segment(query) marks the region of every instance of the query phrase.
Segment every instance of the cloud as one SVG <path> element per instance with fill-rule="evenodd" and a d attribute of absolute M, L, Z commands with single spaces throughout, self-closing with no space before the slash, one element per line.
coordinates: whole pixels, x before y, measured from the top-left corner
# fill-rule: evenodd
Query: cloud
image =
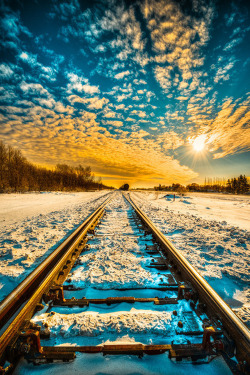
<path fill-rule="evenodd" d="M 67 75 L 68 80 L 69 78 L 69 82 L 67 85 L 67 92 L 70 93 L 74 91 L 81 93 L 84 92 L 87 94 L 95 94 L 100 92 L 99 87 L 94 85 L 90 85 L 88 79 L 71 72 L 68 72 Z"/>
<path fill-rule="evenodd" d="M 24 34 L 29 37 L 32 37 L 32 33 L 28 30 L 28 28 L 23 25 L 22 24 L 20 20 L 19 14 L 17 13 L 12 12 L 9 8 L 5 7 L 5 13 L 3 17 L 1 17 L 0 24 L 0 28 L 3 30 L 5 39 L 9 39 L 15 41 L 15 42 L 19 42 L 19 38 L 20 34 Z"/>
<path fill-rule="evenodd" d="M 225 101 L 221 108 L 221 109 L 213 120 L 209 121 L 205 132 L 203 132 L 206 138 L 206 142 L 215 159 L 222 158 L 228 155 L 249 151 L 250 149 L 250 130 L 249 126 L 250 120 L 250 95 L 245 100 L 241 100 L 237 103 L 230 100 Z"/>
<path fill-rule="evenodd" d="M 229 51 L 239 44 L 240 43 L 242 42 L 242 38 L 237 38 L 235 39 L 234 39 L 228 43 L 226 45 L 223 50 L 225 51 Z"/>
<path fill-rule="evenodd" d="M 78 103 L 86 104 L 86 106 L 90 109 L 102 109 L 104 105 L 108 104 L 109 100 L 106 98 L 102 98 L 96 97 L 90 98 L 80 97 L 76 95 L 72 95 L 68 97 L 68 99 L 71 104 Z"/>
<path fill-rule="evenodd" d="M 123 72 L 118 73 L 113 77 L 118 80 L 125 78 L 123 77 L 126 76 L 127 76 L 131 74 L 128 70 Z"/>
<path fill-rule="evenodd" d="M 67 2 L 63 2 L 53 5 L 55 6 L 55 10 L 57 10 L 60 14 L 63 20 L 67 20 L 68 18 L 74 16 L 79 10 L 80 12 L 80 7 L 78 1 L 76 0 L 72 0 Z"/>
<path fill-rule="evenodd" d="M 125 108 L 125 105 L 123 104 L 118 105 L 116 106 L 116 110 L 123 109 Z"/>
<path fill-rule="evenodd" d="M 208 42 L 210 25 L 213 18 L 214 10 L 212 6 L 203 2 L 199 2 L 199 7 L 195 7 L 195 2 L 192 3 L 196 12 L 187 12 L 182 6 L 180 2 L 170 0 L 167 2 L 163 0 L 158 1 L 150 0 L 141 3 L 141 8 L 151 35 L 152 45 L 155 52 L 155 64 L 154 71 L 156 79 L 166 93 L 179 83 L 179 91 L 186 89 L 193 83 L 188 81 L 192 78 L 195 70 L 204 64 L 204 59 L 201 52 L 201 48 Z M 182 82 L 179 81 L 182 76 Z"/>
<path fill-rule="evenodd" d="M 31 65 L 37 65 L 37 56 L 32 54 L 28 54 L 27 52 L 22 52 L 19 57 L 20 57 L 20 59 L 30 64 Z"/>
<path fill-rule="evenodd" d="M 145 43 L 141 29 L 140 22 L 136 19 L 134 7 L 127 7 L 124 2 L 109 1 L 105 3 L 105 9 L 102 7 L 95 7 L 95 13 L 88 9 L 82 12 L 78 3 L 70 10 L 73 14 L 69 15 L 69 4 L 64 2 L 61 4 L 66 4 L 65 7 L 54 5 L 54 11 L 50 14 L 54 17 L 58 17 L 63 23 L 57 36 L 68 43 L 72 37 L 88 44 L 88 48 L 95 54 L 110 52 L 114 55 L 118 61 L 125 61 L 129 58 L 138 64 L 142 67 L 146 66 L 149 60 L 145 48 Z M 111 70 L 108 75 L 113 72 Z"/>
<path fill-rule="evenodd" d="M 157 136 L 157 143 L 161 146 L 164 151 L 173 150 L 174 150 L 183 145 L 184 143 L 184 139 L 180 135 L 173 131 L 167 131 L 169 132 L 165 132 Z"/>
<path fill-rule="evenodd" d="M 106 121 L 106 124 L 111 125 L 115 127 L 122 127 L 123 126 L 123 122 L 121 121 Z"/>
<path fill-rule="evenodd" d="M 156 79 L 164 90 L 167 93 L 172 85 L 171 74 L 171 70 L 174 69 L 170 66 L 166 68 L 158 66 L 156 66 L 154 70 Z"/>
<path fill-rule="evenodd" d="M 238 81 L 247 71 L 247 60 L 243 60 L 241 54 L 236 55 L 237 49 L 244 45 L 246 32 L 237 12 L 215 41 L 212 30 L 214 14 L 221 14 L 216 1 L 192 0 L 187 3 L 174 0 L 144 0 L 137 2 L 112 0 L 82 4 L 77 0 L 53 1 L 50 11 L 50 35 L 43 33 L 43 28 L 33 36 L 22 24 L 26 9 L 16 13 L 7 8 L 1 23 L 3 39 L 1 45 L 4 49 L 9 48 L 0 67 L 0 77 L 3 83 L 0 93 L 3 132 L 7 142 L 17 142 L 33 160 L 51 165 L 59 159 L 72 163 L 89 163 L 97 173 L 143 180 L 152 181 L 156 178 L 165 179 L 167 175 L 182 182 L 195 177 L 196 173 L 172 157 L 174 151 L 183 145 L 188 135 L 205 134 L 209 147 L 215 158 L 248 150 L 248 103 L 242 99 L 224 103 L 229 91 L 237 98 Z M 40 2 L 34 2 L 37 11 Z"/>
<path fill-rule="evenodd" d="M 13 103 L 17 100 L 18 96 L 17 95 L 14 91 L 14 87 L 11 85 L 5 85 L 5 87 L 0 87 L 0 98 L 1 102 L 5 104 L 9 104 Z"/>
<path fill-rule="evenodd" d="M 24 93 L 25 94 L 40 95 L 49 97 L 50 95 L 47 89 L 44 88 L 41 84 L 35 83 L 27 83 L 24 81 L 23 80 L 20 84 L 20 87 L 21 89 Z"/>
<path fill-rule="evenodd" d="M 108 120 L 106 126 L 110 125 L 117 130 L 113 135 L 105 127 L 100 125 L 95 113 L 87 111 L 79 111 L 78 117 L 74 116 L 69 107 L 65 112 L 57 112 L 55 107 L 54 110 L 48 101 L 40 99 L 40 103 L 50 108 L 33 105 L 19 110 L 20 114 L 16 117 L 17 109 L 9 108 L 9 117 L 3 116 L 1 121 L 8 124 L 1 133 L 4 141 L 11 134 L 12 139 L 16 142 L 30 160 L 39 163 L 43 160 L 43 164 L 54 165 L 59 159 L 63 162 L 77 165 L 80 163 L 91 166 L 96 173 L 108 176 L 122 176 L 133 180 L 139 179 L 149 183 L 154 183 L 155 179 L 160 178 L 169 183 L 173 181 L 185 182 L 198 175 L 187 167 L 181 165 L 178 161 L 165 154 L 161 144 L 166 143 L 163 139 L 154 140 L 149 138 L 149 133 L 139 128 L 132 132 L 128 138 L 128 131 L 122 131 L 123 122 L 118 120 Z M 27 84 L 23 87 L 36 93 L 43 92 L 43 88 L 38 85 Z M 71 97 L 72 103 L 79 98 Z"/>
<path fill-rule="evenodd" d="M 141 84 L 145 85 L 148 83 L 144 80 L 141 79 L 137 80 L 139 79 L 135 79 L 134 78 L 133 83 L 137 85 L 143 85 Z"/>
<path fill-rule="evenodd" d="M 104 114 L 103 117 L 108 118 L 115 118 L 120 116 L 116 113 L 117 112 L 111 111 L 107 109 Z"/>
<path fill-rule="evenodd" d="M 219 67 L 214 78 L 214 82 L 218 83 L 220 81 L 225 81 L 229 80 L 230 76 L 229 77 L 229 72 L 234 66 L 236 61 L 230 61 L 223 67 Z"/>
<path fill-rule="evenodd" d="M 188 97 L 182 96 L 178 96 L 176 99 L 180 101 L 185 101 L 189 99 Z"/>
<path fill-rule="evenodd" d="M 5 64 L 0 64 L 0 78 L 3 79 L 8 79 L 12 77 L 14 73 L 14 72 L 10 67 L 9 65 Z"/>
<path fill-rule="evenodd" d="M 147 116 L 146 112 L 137 110 L 133 110 L 131 113 L 131 114 L 136 115 L 142 118 L 147 117 Z"/>
<path fill-rule="evenodd" d="M 55 101 L 52 99 L 36 98 L 35 101 L 38 102 L 40 106 L 50 108 L 50 109 L 54 108 L 55 104 Z"/>
<path fill-rule="evenodd" d="M 22 51 L 19 55 L 19 59 L 23 62 L 27 64 L 34 69 L 34 70 L 36 73 L 38 68 L 40 72 L 39 78 L 45 78 L 51 81 L 55 81 L 56 79 L 56 75 L 57 71 L 55 67 L 57 67 L 58 64 L 54 64 L 54 67 L 44 66 L 40 63 L 37 60 L 37 55 L 35 54 L 30 53 Z"/>
<path fill-rule="evenodd" d="M 92 94 L 99 93 L 100 91 L 98 86 L 91 85 L 89 84 L 84 84 L 86 85 L 82 85 L 82 91 L 83 91 L 88 94 Z"/>
<path fill-rule="evenodd" d="M 123 95 L 118 95 L 116 96 L 116 100 L 119 102 L 123 101 L 124 99 L 128 99 L 131 95 L 132 94 L 127 95 L 125 94 L 121 94 Z"/>

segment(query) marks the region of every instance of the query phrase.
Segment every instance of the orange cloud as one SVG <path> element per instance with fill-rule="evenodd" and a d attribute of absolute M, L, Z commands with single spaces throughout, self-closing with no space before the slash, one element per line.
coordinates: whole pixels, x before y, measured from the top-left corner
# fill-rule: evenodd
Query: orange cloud
<path fill-rule="evenodd" d="M 9 132 L 12 132 L 12 145 L 21 148 L 28 159 L 39 164 L 53 165 L 59 163 L 79 164 L 90 165 L 98 175 L 105 175 L 111 178 L 126 179 L 130 181 L 143 181 L 147 184 L 155 185 L 157 180 L 162 180 L 166 183 L 178 182 L 185 183 L 198 175 L 189 168 L 179 163 L 179 161 L 168 155 L 168 150 L 181 144 L 180 138 L 173 132 L 150 139 L 148 131 L 136 130 L 129 134 L 119 129 L 113 134 L 99 124 L 95 113 L 85 111 L 81 111 L 81 117 L 73 118 L 69 115 L 58 113 L 50 109 L 45 109 L 39 106 L 35 106 L 26 110 L 26 116 L 19 116 L 9 121 L 2 139 L 9 137 Z M 114 127 L 121 126 L 122 121 L 109 121 Z M 8 128 L 8 136 L 5 135 Z M 26 122 L 28 116 L 30 121 Z"/>

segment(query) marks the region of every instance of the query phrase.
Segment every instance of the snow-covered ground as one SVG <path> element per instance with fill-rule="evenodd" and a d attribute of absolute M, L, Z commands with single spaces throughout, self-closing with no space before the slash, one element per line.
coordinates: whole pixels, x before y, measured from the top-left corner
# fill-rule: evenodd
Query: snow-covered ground
<path fill-rule="evenodd" d="M 0 287 L 0 301 L 16 287 L 52 250 L 73 230 L 104 200 L 109 191 L 102 191 L 98 192 L 72 193 L 40 193 L 18 194 L 0 194 Z"/>
<path fill-rule="evenodd" d="M 107 207 L 105 216 L 95 231 L 95 236 L 89 236 L 89 248 L 81 254 L 66 283 L 81 289 L 77 291 L 65 291 L 65 298 L 83 298 L 102 298 L 122 296 L 172 298 L 177 298 L 177 290 L 167 291 L 157 289 L 167 283 L 171 271 L 149 268 L 156 256 L 147 253 L 147 247 L 153 244 L 151 235 L 146 235 L 143 229 L 138 228 L 132 208 L 122 197 L 120 193 L 116 194 Z M 91 304 L 85 307 L 75 307 L 71 309 L 57 306 L 45 306 L 44 310 L 37 313 L 33 319 L 38 324 L 49 328 L 52 336 L 44 345 L 98 345 L 111 342 L 124 343 L 165 344 L 173 343 L 202 342 L 202 319 L 207 316 L 198 317 L 191 308 L 189 301 L 181 300 L 176 304 L 162 305 L 137 302 L 133 305 L 126 303 L 117 303 L 110 306 Z M 48 201 L 47 211 L 37 216 L 30 212 L 32 205 L 27 204 L 27 214 L 17 219 L 17 223 L 9 223 L 3 226 L 3 234 L 1 238 L 3 265 L 0 270 L 4 293 L 10 287 L 11 283 L 16 284 L 44 257 L 57 245 L 62 236 L 66 235 L 105 198 L 101 193 L 90 193 L 89 197 L 83 195 L 84 200 L 80 203 L 77 194 L 71 203 L 66 202 L 66 195 L 59 206 Z M 83 370 L 85 374 L 109 373 L 114 375 L 131 373 L 144 375 L 163 374 L 184 374 L 187 370 L 194 374 L 231 374 L 221 357 L 216 359 L 211 364 L 198 366 L 182 364 L 176 364 L 169 359 L 167 353 L 156 357 L 146 355 L 139 359 L 133 356 L 107 356 L 79 354 L 73 364 L 62 368 L 61 364 L 49 365 L 39 367 L 39 373 L 55 375 L 59 372 L 81 374 Z M 15 374 L 36 373 L 38 368 L 26 363 L 21 363 L 16 369 Z M 144 208 L 152 209 L 152 217 L 158 210 L 149 201 L 145 200 Z M 141 204 L 142 198 L 137 194 L 137 201 Z M 184 335 L 191 330 L 195 335 Z M 183 322 L 183 327 L 178 326 L 179 321 Z M 6 269 L 6 279 L 4 274 Z"/>
<path fill-rule="evenodd" d="M 28 218 L 45 215 L 49 214 L 54 211 L 58 211 L 85 203 L 107 194 L 109 192 L 104 190 L 103 191 L 87 192 L 47 192 L 39 192 L 19 194 L 0 194 L 0 229 L 7 227 L 11 224 L 15 224 L 18 225 Z"/>
<path fill-rule="evenodd" d="M 110 297 L 116 297 L 127 289 L 129 295 L 135 296 L 135 290 L 141 298 L 143 289 L 154 288 L 154 296 L 159 295 L 158 288 L 167 283 L 169 270 L 160 271 L 155 268 L 148 267 L 152 262 L 152 256 L 147 253 L 147 246 L 153 246 L 152 235 L 145 235 L 145 231 L 139 228 L 135 220 L 135 215 L 132 208 L 118 192 L 107 206 L 106 213 L 99 226 L 95 231 L 95 237 L 89 240 L 90 248 L 82 253 L 77 264 L 72 270 L 67 282 L 75 287 L 80 288 L 81 297 L 96 298 L 105 298 L 106 294 Z M 124 303 L 111 304 L 111 306 L 94 304 L 84 308 L 75 308 L 70 310 L 64 307 L 53 306 L 53 311 L 42 311 L 37 313 L 33 321 L 41 326 L 46 325 L 51 331 L 51 344 L 62 345 L 69 340 L 75 344 L 84 345 L 98 345 L 108 340 L 115 341 L 120 337 L 146 344 L 168 343 L 177 339 L 176 333 L 179 333 L 178 340 L 186 343 L 186 337 L 181 335 L 187 331 L 203 332 L 202 321 L 193 311 L 188 301 L 180 300 L 177 304 L 157 305 L 137 302 L 133 305 Z M 177 297 L 178 289 L 172 291 L 161 291 L 162 297 Z M 202 339 L 191 334 L 188 338 L 192 341 Z M 178 327 L 178 321 L 183 321 L 183 328 Z M 76 297 L 76 292 L 72 290 L 71 295 Z M 178 311 L 177 315 L 172 314 L 174 309 Z"/>
<path fill-rule="evenodd" d="M 189 192 L 182 196 L 176 193 L 174 198 L 174 192 L 141 192 L 146 199 L 150 201 L 158 201 L 162 207 L 166 207 L 170 209 L 174 212 L 188 213 L 208 220 L 225 221 L 230 225 L 238 227 L 250 231 L 250 196 L 225 194 L 213 193 L 199 193 Z"/>
<path fill-rule="evenodd" d="M 168 270 L 159 271 L 154 268 L 146 268 L 151 262 L 152 257 L 145 252 L 146 245 L 152 245 L 152 235 L 145 236 L 144 230 L 139 230 L 135 221 L 133 209 L 119 194 L 114 197 L 107 207 L 105 216 L 96 230 L 96 237 L 89 241 L 90 248 L 81 254 L 78 264 L 73 268 L 68 282 L 78 288 L 82 288 L 80 296 L 86 296 L 90 288 L 97 298 L 104 298 L 103 291 L 113 297 L 118 295 L 121 290 L 132 288 L 137 289 L 139 293 L 148 287 L 156 288 L 167 282 Z M 148 344 L 155 334 L 157 339 L 167 336 L 167 341 L 175 338 L 179 320 L 185 321 L 185 315 L 192 319 L 197 331 L 202 331 L 202 322 L 192 311 L 188 302 L 183 300 L 179 302 L 178 316 L 173 316 L 172 311 L 174 306 L 161 306 L 155 306 L 148 302 L 145 309 L 144 304 L 136 303 L 134 307 L 126 303 L 109 306 L 90 306 L 84 311 L 76 308 L 71 312 L 64 308 L 53 307 L 53 312 L 38 313 L 33 320 L 40 324 L 46 323 L 50 329 L 57 345 L 69 337 L 87 337 L 89 342 L 89 337 L 98 337 L 97 344 L 104 342 L 112 336 L 116 340 L 118 334 L 123 336 L 128 334 L 130 339 L 138 338 Z M 173 295 L 177 298 L 177 288 L 175 292 L 164 292 L 164 296 Z M 182 330 L 189 329 L 189 324 L 184 325 Z M 128 292 L 134 296 L 134 289 Z M 72 295 L 76 296 L 75 290 Z M 154 294 L 159 291 L 154 290 Z"/>
<path fill-rule="evenodd" d="M 160 282 L 160 276 L 155 272 L 150 272 L 145 269 L 145 265 L 151 262 L 151 257 L 145 257 L 144 248 L 146 242 L 152 245 L 152 235 L 144 236 L 144 231 L 140 231 L 135 223 L 131 223 L 133 220 L 133 211 L 130 207 L 119 194 L 117 197 L 113 198 L 106 208 L 106 214 L 102 221 L 100 226 L 96 232 L 98 235 L 88 242 L 90 249 L 79 258 L 80 265 L 76 267 L 70 279 L 76 287 L 80 287 L 84 288 L 90 285 L 93 288 L 99 289 L 128 288 L 134 287 L 139 288 L 143 288 L 156 285 Z M 141 238 L 142 232 L 144 237 Z"/>
<path fill-rule="evenodd" d="M 89 247 L 81 255 L 78 262 L 72 270 L 67 283 L 79 288 L 79 291 L 65 291 L 65 297 L 88 298 L 101 298 L 123 296 L 146 297 L 177 297 L 177 290 L 167 291 L 156 289 L 167 283 L 170 271 L 147 267 L 158 257 L 147 254 L 147 246 L 153 246 L 152 235 L 146 235 L 143 229 L 138 228 L 134 213 L 130 205 L 122 197 L 117 193 L 107 207 L 105 215 L 95 231 L 95 235 L 88 240 Z M 197 316 L 192 309 L 189 301 L 181 300 L 177 304 L 159 305 L 137 302 L 132 305 L 127 303 L 120 303 L 109 305 L 92 303 L 88 306 L 70 308 L 57 306 L 45 307 L 43 311 L 38 312 L 33 319 L 35 323 L 48 328 L 52 335 L 45 345 L 97 345 L 113 343 L 128 344 L 136 343 L 153 344 L 185 343 L 189 340 L 194 343 L 202 341 L 202 319 Z M 106 356 L 77 354 L 77 358 L 72 365 L 68 367 L 68 371 L 81 374 L 84 367 L 84 374 L 93 374 L 106 373 L 114 375 L 121 374 L 139 374 L 143 375 L 164 374 L 184 374 L 187 370 L 194 374 L 231 374 L 221 359 L 216 359 L 209 365 L 205 364 L 197 366 L 171 362 L 167 353 L 156 357 L 144 355 L 142 359 L 135 356 Z M 36 368 L 23 363 L 16 370 L 17 375 L 36 372 Z M 60 364 L 52 366 L 40 366 L 42 373 L 57 374 L 61 369 Z M 180 320 L 184 327 L 177 327 Z M 184 334 L 191 331 L 196 335 Z"/>
<path fill-rule="evenodd" d="M 250 324 L 250 291 L 249 286 L 250 276 L 250 197 L 215 194 L 187 193 L 183 198 L 176 193 L 174 201 L 173 193 L 141 192 L 134 192 L 130 195 L 135 201 L 165 235 L 201 274 L 246 323 Z"/>

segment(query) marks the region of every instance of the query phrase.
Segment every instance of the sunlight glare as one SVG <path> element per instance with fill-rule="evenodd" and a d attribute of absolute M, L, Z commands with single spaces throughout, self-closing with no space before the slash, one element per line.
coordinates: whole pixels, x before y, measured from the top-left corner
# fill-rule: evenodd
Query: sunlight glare
<path fill-rule="evenodd" d="M 200 152 L 204 149 L 205 145 L 206 136 L 205 135 L 201 135 L 197 137 L 193 140 L 192 144 L 193 148 L 196 152 Z"/>

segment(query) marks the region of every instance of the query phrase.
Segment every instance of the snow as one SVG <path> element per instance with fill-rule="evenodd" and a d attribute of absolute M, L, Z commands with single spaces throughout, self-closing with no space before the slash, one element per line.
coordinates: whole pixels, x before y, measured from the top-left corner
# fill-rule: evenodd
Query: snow
<path fill-rule="evenodd" d="M 47 193 L 41 194 L 37 193 L 23 194 L 4 194 L 0 195 L 1 210 L 0 217 L 0 256 L 1 260 L 0 267 L 0 301 L 8 294 L 50 253 L 58 246 L 60 242 L 84 220 L 105 198 L 107 191 L 99 191 L 101 192 L 77 193 Z"/>
<path fill-rule="evenodd" d="M 175 202 L 174 200 L 174 192 L 143 192 L 143 197 L 150 201 L 157 201 L 161 207 L 169 208 L 174 212 L 179 212 L 188 213 L 207 220 L 214 220 L 222 222 L 226 220 L 229 225 L 238 227 L 250 231 L 250 196 L 213 193 L 197 193 L 189 192 L 182 196 L 175 193 Z"/>
<path fill-rule="evenodd" d="M 73 336 L 95 336 L 104 335 L 108 335 L 116 333 L 125 335 L 129 333 L 132 334 L 138 333 L 143 334 L 147 333 L 150 336 L 160 333 L 161 336 L 167 335 L 176 328 L 171 323 L 171 312 L 162 312 L 139 310 L 132 308 L 129 312 L 125 311 L 103 314 L 96 312 L 84 312 L 77 314 L 70 314 L 47 313 L 33 319 L 34 322 L 39 323 L 44 322 L 48 324 L 52 336 L 58 337 L 60 335 L 66 338 Z"/>
<path fill-rule="evenodd" d="M 234 196 L 215 194 L 188 194 L 183 197 L 176 195 L 174 200 L 173 193 L 135 192 L 131 196 L 134 200 L 164 234 L 223 298 L 235 311 L 240 318 L 246 323 L 250 324 L 250 291 L 249 287 L 250 275 L 250 253 L 249 249 L 250 239 L 250 197 L 244 196 Z"/>
<path fill-rule="evenodd" d="M 142 237 L 143 232 L 138 230 L 132 218 L 133 211 L 130 206 L 119 197 L 113 198 L 107 207 L 106 212 L 106 216 L 104 217 L 100 226 L 96 232 L 97 236 L 93 241 L 89 241 L 90 247 L 90 251 L 82 255 L 79 259 L 80 266 L 75 267 L 70 279 L 75 286 L 84 288 L 90 285 L 94 288 L 102 289 L 125 288 L 130 288 L 134 287 L 141 288 L 158 285 L 162 276 L 159 272 L 150 272 L 144 267 L 151 262 L 151 258 L 146 256 L 144 251 L 145 245 L 145 241 L 152 245 L 152 236 Z"/>
<path fill-rule="evenodd" d="M 158 271 L 153 268 L 147 268 L 151 261 L 145 250 L 147 245 L 152 245 L 152 235 L 145 235 L 144 230 L 138 229 L 134 212 L 130 205 L 124 200 L 118 193 L 107 206 L 105 216 L 95 231 L 95 236 L 88 241 L 89 249 L 81 255 L 67 282 L 78 288 L 84 288 L 80 291 L 83 298 L 89 288 L 96 290 L 97 298 L 104 298 L 103 293 L 109 291 L 108 296 L 116 296 L 114 288 L 119 290 L 133 288 L 140 290 L 150 287 L 157 288 L 165 281 L 169 271 Z M 137 303 L 131 308 L 130 304 L 121 303 L 109 306 L 92 304 L 84 310 L 80 308 L 74 308 L 70 312 L 63 307 L 54 306 L 52 312 L 37 313 L 33 321 L 41 325 L 46 324 L 51 331 L 51 337 L 55 339 L 55 344 L 61 344 L 65 338 L 74 337 L 88 337 L 88 343 L 90 337 L 97 337 L 103 342 L 107 341 L 111 335 L 115 340 L 120 335 L 127 336 L 131 339 L 137 338 L 147 344 L 155 336 L 154 342 L 166 337 L 168 343 L 175 338 L 177 331 L 185 332 L 190 330 L 190 323 L 194 331 L 202 331 L 202 322 L 194 313 L 186 300 L 178 301 L 178 305 L 159 305 Z M 178 320 L 183 321 L 183 329 L 178 328 Z M 178 309 L 178 316 L 173 315 L 173 309 Z M 177 298 L 177 290 L 171 293 Z M 154 290 L 154 295 L 158 294 L 158 290 Z M 134 290 L 129 292 L 134 296 Z M 76 296 L 75 292 L 71 293 Z"/>
<path fill-rule="evenodd" d="M 186 375 L 187 372 L 193 375 L 233 375 L 221 357 L 215 358 L 209 365 L 205 364 L 195 364 L 182 362 L 176 363 L 170 360 L 167 353 L 155 356 L 153 355 L 145 355 L 141 358 L 130 355 L 120 355 L 114 356 L 99 354 L 85 354 L 77 353 L 77 357 L 73 362 L 67 363 L 48 364 L 40 366 L 34 366 L 23 360 L 19 364 L 14 374 L 23 375 L 31 374 L 36 375 L 54 375 L 58 374 L 65 375 L 71 374 L 80 375 L 99 375 L 103 374 L 116 375 L 157 375 L 177 375 Z"/>
<path fill-rule="evenodd" d="M 80 291 L 81 298 L 87 294 L 88 289 L 95 290 L 96 298 L 105 298 L 103 292 L 113 297 L 117 295 L 114 288 L 120 291 L 124 289 L 134 288 L 140 291 L 149 287 L 156 288 L 166 282 L 169 271 L 158 271 L 153 268 L 147 268 L 151 261 L 145 250 L 147 245 L 153 244 L 151 235 L 147 235 L 137 226 L 136 217 L 133 210 L 120 194 L 116 194 L 112 200 L 107 206 L 105 215 L 99 225 L 95 230 L 95 236 L 88 241 L 89 247 L 87 251 L 83 252 L 69 277 L 68 283 L 78 288 L 84 288 Z M 178 306 L 174 305 L 154 305 L 150 303 L 135 303 L 132 308 L 130 304 L 122 303 L 109 306 L 91 304 L 83 309 L 76 307 L 69 312 L 65 307 L 53 306 L 53 311 L 37 313 L 33 319 L 35 323 L 48 326 L 55 344 L 60 344 L 70 337 L 82 344 L 86 339 L 98 337 L 98 341 L 92 341 L 95 345 L 107 341 L 111 335 L 115 341 L 120 335 L 149 344 L 154 336 L 154 343 L 165 337 L 168 343 L 175 338 L 177 332 L 181 333 L 189 330 L 202 331 L 202 322 L 192 310 L 188 301 L 183 300 L 178 302 Z M 183 328 L 177 327 L 180 319 L 183 323 Z M 173 309 L 178 310 L 178 315 L 173 315 Z M 130 295 L 134 296 L 134 290 L 129 290 Z M 177 289 L 171 294 L 177 297 Z M 158 290 L 154 290 L 154 297 L 158 294 Z M 169 291 L 164 293 L 163 297 L 168 295 Z M 75 297 L 77 293 L 71 292 Z M 79 341 L 79 336 L 84 339 Z"/>
<path fill-rule="evenodd" d="M 93 237 L 89 236 L 89 248 L 81 254 L 78 262 L 72 270 L 67 283 L 81 289 L 77 291 L 65 291 L 65 298 L 73 297 L 78 298 L 101 298 L 121 296 L 148 297 L 177 297 L 177 291 L 164 291 L 156 289 L 165 283 L 169 274 L 168 270 L 161 271 L 147 267 L 155 256 L 149 256 L 146 251 L 146 245 L 153 245 L 152 237 L 136 226 L 134 213 L 129 205 L 118 192 L 107 206 L 106 212 Z M 43 327 L 48 327 L 51 332 L 51 338 L 41 345 L 97 345 L 117 343 L 130 344 L 137 343 L 152 344 L 186 343 L 188 338 L 191 342 L 201 342 L 202 321 L 191 308 L 189 301 L 181 300 L 177 304 L 157 305 L 146 303 L 99 305 L 91 304 L 85 307 L 75 307 L 71 308 L 56 306 L 46 306 L 33 317 L 33 321 Z M 65 236 L 105 199 L 102 193 L 85 193 L 79 197 L 78 193 L 74 196 L 63 195 L 59 199 L 56 194 L 48 194 L 45 199 L 42 217 L 40 208 L 33 208 L 28 199 L 21 202 L 26 209 L 21 213 L 16 212 L 18 222 L 13 223 L 15 207 L 19 197 L 14 198 L 9 210 L 10 218 L 6 205 L 5 222 L 1 239 L 3 265 L 0 269 L 3 286 L 3 293 L 15 285 L 43 259 L 57 245 L 61 237 Z M 183 374 L 189 371 L 194 375 L 227 374 L 231 373 L 221 358 L 215 358 L 211 364 L 195 366 L 193 364 L 175 363 L 168 358 L 168 352 L 157 357 L 145 355 L 141 359 L 135 356 L 123 355 L 114 356 L 97 354 L 78 354 L 74 363 L 52 364 L 35 367 L 25 362 L 21 362 L 15 371 L 16 374 L 36 373 L 53 375 L 58 373 L 93 374 L 104 373 L 115 374 L 139 374 L 143 375 L 164 374 Z M 166 208 L 155 208 L 150 201 L 144 199 L 144 207 L 150 211 L 155 220 L 157 212 L 164 223 Z M 183 333 L 196 330 L 197 335 L 191 336 Z M 173 227 L 173 237 L 181 235 Z M 137 194 L 137 201 L 141 204 L 143 199 Z M 183 324 L 183 328 L 177 327 L 180 320 Z M 186 231 L 185 222 L 182 232 Z M 177 310 L 177 315 L 173 314 L 173 310 Z"/>
<path fill-rule="evenodd" d="M 82 308 L 72 308 L 70 312 L 65 308 L 54 306 L 53 311 L 47 312 L 40 312 L 31 320 L 35 323 L 49 328 L 51 335 L 50 341 L 55 345 L 61 345 L 66 343 L 69 338 L 79 345 L 96 345 L 105 343 L 112 338 L 112 342 L 119 340 L 131 343 L 135 341 L 146 344 L 155 343 L 153 344 L 168 343 L 176 339 L 176 333 L 178 333 L 178 339 L 181 343 L 186 342 L 186 338 L 181 334 L 189 331 L 192 326 L 192 331 L 203 332 L 202 322 L 192 310 L 188 302 L 183 300 L 178 302 L 178 307 L 175 305 L 153 305 L 149 303 L 137 303 L 131 307 L 131 305 L 125 303 L 109 306 L 101 305 L 92 305 L 85 308 L 84 312 Z M 178 322 L 182 321 L 184 327 L 178 328 Z M 177 316 L 173 315 L 174 308 L 178 311 Z M 188 339 L 194 340 L 193 336 Z M 198 337 L 198 342 L 202 339 Z"/>
<path fill-rule="evenodd" d="M 28 218 L 40 215 L 46 215 L 54 211 L 60 211 L 58 210 L 69 208 L 73 205 L 81 204 L 97 198 L 108 193 L 105 191 L 96 191 L 94 192 L 68 192 L 39 192 L 19 194 L 0 194 L 0 229 L 14 223 L 18 225 Z"/>

